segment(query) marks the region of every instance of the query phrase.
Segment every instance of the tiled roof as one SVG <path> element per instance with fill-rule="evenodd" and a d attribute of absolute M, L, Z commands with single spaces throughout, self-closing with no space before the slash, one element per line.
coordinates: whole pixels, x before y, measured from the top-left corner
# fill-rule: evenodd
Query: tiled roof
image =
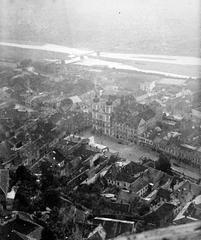
<path fill-rule="evenodd" d="M 114 211 L 120 212 L 129 213 L 130 205 L 129 204 L 125 204 L 110 202 L 112 203 L 108 203 L 108 208 L 110 208 Z"/>
<path fill-rule="evenodd" d="M 161 142 L 163 140 L 157 136 L 156 136 L 154 140 L 153 139 L 154 143 L 158 143 L 157 144 Z"/>
<path fill-rule="evenodd" d="M 169 201 L 170 201 L 170 193 L 171 195 L 170 191 L 167 190 L 162 188 L 159 188 L 158 193 L 157 191 L 157 196 L 161 198 L 166 199 Z"/>
<path fill-rule="evenodd" d="M 168 144 L 168 140 L 162 139 L 160 142 L 160 146 L 163 147 L 164 147 Z"/>
<path fill-rule="evenodd" d="M 153 116 L 154 118 L 156 114 L 155 113 L 152 109 L 147 109 L 147 110 L 143 112 L 138 114 L 138 117 L 144 119 L 145 121 L 149 121 L 148 120 L 153 118 Z"/>
<path fill-rule="evenodd" d="M 95 218 L 93 222 L 98 225 L 101 224 L 106 232 L 106 239 L 114 238 L 115 237 L 119 236 L 124 233 L 132 233 L 134 225 L 134 222 L 125 221 L 116 219 L 102 218 Z"/>
<path fill-rule="evenodd" d="M 134 182 L 133 182 L 129 188 L 131 191 L 136 193 L 140 190 L 142 189 L 149 184 L 149 180 L 145 179 L 143 179 L 143 176 L 139 178 Z"/>
<path fill-rule="evenodd" d="M 10 130 L 10 128 L 5 124 L 0 124 L 0 131 L 4 133 L 4 134 Z"/>
<path fill-rule="evenodd" d="M 12 149 L 13 145 L 11 144 L 6 140 L 0 143 L 0 156 L 6 160 L 10 159 L 11 156 L 15 154 L 15 153 Z"/>
<path fill-rule="evenodd" d="M 108 179 L 125 182 L 130 183 L 132 183 L 137 178 L 138 178 L 140 173 L 144 172 L 144 171 L 148 168 L 140 164 L 133 162 L 131 162 L 125 166 L 121 168 L 119 168 L 115 167 L 115 164 L 112 168 L 111 167 L 107 173 L 106 172 L 105 178 Z"/>
<path fill-rule="evenodd" d="M 37 151 L 39 150 L 37 146 L 32 142 L 29 143 L 25 145 L 21 148 L 20 149 L 21 156 L 26 158 L 29 157 L 30 157 L 36 154 Z"/>
<path fill-rule="evenodd" d="M 127 202 L 132 202 L 137 196 L 137 194 L 129 191 L 124 190 L 120 190 L 118 197 L 119 200 L 123 200 Z"/>
<path fill-rule="evenodd" d="M 46 142 L 45 138 L 41 137 L 42 138 L 38 138 L 34 143 L 38 148 L 41 148 L 47 144 L 47 140 Z"/>
<path fill-rule="evenodd" d="M 8 190 L 9 184 L 9 170 L 1 169 L 0 170 L 0 187 L 6 196 Z"/>
<path fill-rule="evenodd" d="M 58 162 L 62 162 L 64 160 L 64 156 L 57 150 L 55 149 L 49 153 L 52 158 Z"/>
<path fill-rule="evenodd" d="M 56 113 L 52 115 L 48 118 L 48 121 L 55 125 L 55 124 L 61 120 L 63 116 L 61 113 Z"/>
<path fill-rule="evenodd" d="M 163 203 L 162 205 L 153 212 L 145 216 L 145 218 L 147 221 L 156 223 L 164 219 L 165 219 L 165 217 L 171 214 L 171 212 L 175 207 L 176 206 L 170 203 Z"/>

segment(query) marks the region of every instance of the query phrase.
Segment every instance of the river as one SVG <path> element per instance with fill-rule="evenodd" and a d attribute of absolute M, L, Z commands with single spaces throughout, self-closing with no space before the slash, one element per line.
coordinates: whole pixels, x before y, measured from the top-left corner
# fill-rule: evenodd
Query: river
<path fill-rule="evenodd" d="M 73 63 L 75 58 L 75 64 L 90 66 L 99 66 L 99 65 L 117 69 L 128 70 L 145 73 L 150 74 L 156 74 L 169 77 L 182 78 L 186 79 L 191 77 L 195 79 L 196 77 L 188 75 L 176 74 L 168 72 L 158 71 L 146 70 L 134 67 L 132 65 L 115 62 L 115 60 L 130 61 L 150 62 L 159 63 L 164 63 L 178 65 L 196 66 L 199 68 L 201 65 L 201 58 L 182 56 L 157 55 L 135 54 L 129 54 L 102 52 L 101 51 L 100 56 L 106 60 L 95 59 L 96 52 L 91 50 L 86 50 L 50 44 L 40 45 L 29 45 L 13 43 L 4 42 L 0 42 L 0 45 L 3 46 L 19 48 L 24 49 L 32 49 L 62 53 L 67 53 L 73 59 L 69 60 L 66 60 L 66 64 Z M 82 61 L 78 61 L 77 57 L 81 55 L 86 55 Z"/>

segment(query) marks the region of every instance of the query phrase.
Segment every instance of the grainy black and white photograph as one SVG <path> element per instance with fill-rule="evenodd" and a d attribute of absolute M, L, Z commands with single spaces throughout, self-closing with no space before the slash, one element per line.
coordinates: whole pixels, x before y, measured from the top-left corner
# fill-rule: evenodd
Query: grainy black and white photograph
<path fill-rule="evenodd" d="M 201 239 L 201 18 L 201 0 L 0 0 L 0 240 L 151 240 L 194 240 Z"/>

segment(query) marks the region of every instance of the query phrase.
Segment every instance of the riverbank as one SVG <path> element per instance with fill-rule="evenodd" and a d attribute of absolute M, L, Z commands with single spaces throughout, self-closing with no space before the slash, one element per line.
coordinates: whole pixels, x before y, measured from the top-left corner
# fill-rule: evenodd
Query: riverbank
<path fill-rule="evenodd" d="M 65 54 L 65 58 L 69 60 L 71 57 L 70 63 L 88 66 L 105 66 L 111 68 L 122 70 L 126 70 L 153 75 L 154 74 L 169 77 L 188 79 L 189 78 L 198 78 L 200 74 L 201 60 L 200 58 L 184 56 L 155 55 L 137 54 L 128 54 L 118 53 L 100 52 L 100 56 L 97 56 L 97 52 L 92 50 L 85 50 L 74 48 L 56 45 L 51 44 L 39 45 L 33 45 L 13 43 L 4 42 L 0 42 L 0 47 L 9 48 L 20 49 L 30 51 L 30 50 L 50 52 L 55 53 L 53 54 L 54 58 L 59 58 L 61 54 Z M 75 63 L 73 63 L 73 58 L 84 55 L 84 59 L 81 60 Z M 32 57 L 27 55 L 27 59 Z"/>

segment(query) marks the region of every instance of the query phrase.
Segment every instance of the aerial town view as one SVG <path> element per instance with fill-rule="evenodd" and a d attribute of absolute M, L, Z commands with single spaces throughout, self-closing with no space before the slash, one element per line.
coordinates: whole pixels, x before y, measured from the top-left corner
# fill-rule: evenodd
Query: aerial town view
<path fill-rule="evenodd" d="M 177 239 L 201 239 L 201 59 L 199 18 L 200 10 L 199 0 L 151 0 L 147 1 L 129 0 L 34 0 L 1 0 L 0 15 L 0 240 L 106 240 L 149 239 L 154 240 Z"/>

